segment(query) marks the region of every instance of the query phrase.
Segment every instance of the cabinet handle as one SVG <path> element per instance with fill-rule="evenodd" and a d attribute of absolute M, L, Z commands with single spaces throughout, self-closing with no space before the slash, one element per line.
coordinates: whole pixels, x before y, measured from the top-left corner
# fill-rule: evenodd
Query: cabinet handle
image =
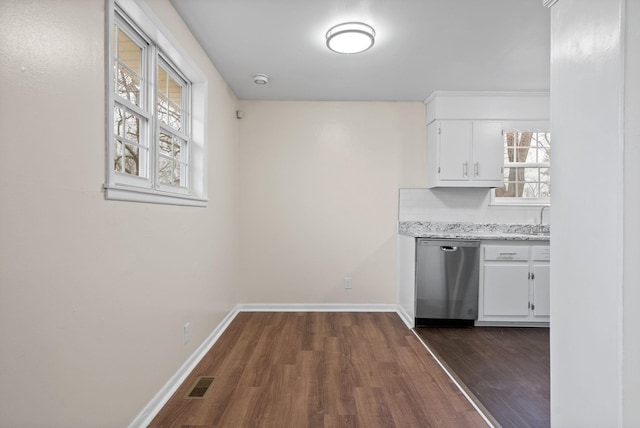
<path fill-rule="evenodd" d="M 466 177 L 468 176 L 468 162 L 464 162 L 463 165 L 463 176 Z"/>
<path fill-rule="evenodd" d="M 474 176 L 477 177 L 478 177 L 479 173 L 479 166 L 478 162 L 475 162 L 474 167 Z"/>

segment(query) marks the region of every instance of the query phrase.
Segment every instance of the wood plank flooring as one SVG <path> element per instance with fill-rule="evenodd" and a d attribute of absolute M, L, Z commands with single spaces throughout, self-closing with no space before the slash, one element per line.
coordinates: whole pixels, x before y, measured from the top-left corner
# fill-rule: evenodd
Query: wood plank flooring
<path fill-rule="evenodd" d="M 509 328 L 486 327 L 464 328 L 430 328 L 416 328 L 421 338 L 467 389 L 488 411 L 499 424 L 505 427 L 522 428 L 541 428 L 550 426 L 549 339 L 549 328 Z"/>
<path fill-rule="evenodd" d="M 150 425 L 154 427 L 296 427 L 487 427 L 484 421 L 417 339 L 395 313 L 340 313 L 244 312 L 239 314 Z M 184 399 L 188 389 L 199 376 L 215 376 L 215 380 L 203 399 Z"/>

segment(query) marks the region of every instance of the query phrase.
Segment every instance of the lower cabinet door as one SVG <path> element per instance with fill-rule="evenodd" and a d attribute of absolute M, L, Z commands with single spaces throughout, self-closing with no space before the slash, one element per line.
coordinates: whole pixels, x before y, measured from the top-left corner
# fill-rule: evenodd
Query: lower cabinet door
<path fill-rule="evenodd" d="M 483 308 L 485 317 L 493 317 L 498 316 L 506 320 L 509 318 L 527 318 L 529 315 L 529 268 L 528 263 L 493 263 L 485 262 L 483 279 L 484 281 Z"/>
<path fill-rule="evenodd" d="M 533 269 L 533 273 L 534 277 L 533 282 L 533 314 L 534 318 L 544 318 L 548 319 L 550 315 L 550 265 L 548 264 L 534 264 Z"/>

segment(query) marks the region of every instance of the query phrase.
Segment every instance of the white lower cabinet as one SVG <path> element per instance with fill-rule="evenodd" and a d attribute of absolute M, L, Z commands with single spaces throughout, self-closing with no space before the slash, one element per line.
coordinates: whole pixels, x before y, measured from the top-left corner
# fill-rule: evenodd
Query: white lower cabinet
<path fill-rule="evenodd" d="M 528 241 L 518 242 L 511 241 L 507 242 L 498 241 L 483 244 L 480 271 L 479 310 L 478 324 L 549 323 L 549 247 L 548 242 L 532 242 Z"/>

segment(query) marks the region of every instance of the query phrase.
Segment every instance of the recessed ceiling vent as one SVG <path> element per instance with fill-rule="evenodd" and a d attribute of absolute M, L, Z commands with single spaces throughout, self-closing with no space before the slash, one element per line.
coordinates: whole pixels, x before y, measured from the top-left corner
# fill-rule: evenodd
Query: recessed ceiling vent
<path fill-rule="evenodd" d="M 258 73 L 253 75 L 253 80 L 255 84 L 260 85 L 265 85 L 267 84 L 269 80 L 269 76 L 265 74 L 261 73 Z"/>
<path fill-rule="evenodd" d="M 200 376 L 196 381 L 184 398 L 187 399 L 202 399 L 208 391 L 214 380 L 214 376 Z"/>

